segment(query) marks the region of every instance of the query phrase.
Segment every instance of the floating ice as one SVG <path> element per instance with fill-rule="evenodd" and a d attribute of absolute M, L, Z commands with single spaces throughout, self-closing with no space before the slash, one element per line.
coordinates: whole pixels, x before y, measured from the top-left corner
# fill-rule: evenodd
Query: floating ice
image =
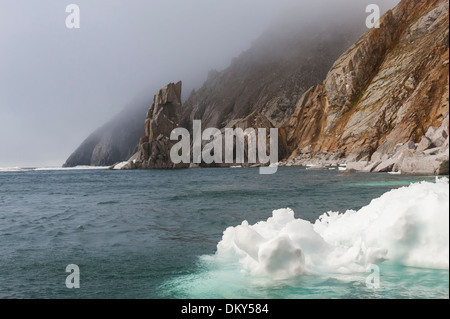
<path fill-rule="evenodd" d="M 81 166 L 69 167 L 43 167 L 33 169 L 36 171 L 49 171 L 76 170 L 105 170 L 109 168 L 108 166 L 87 166 L 79 165 Z"/>
<path fill-rule="evenodd" d="M 0 172 L 19 172 L 40 171 L 56 171 L 77 170 L 105 170 L 109 168 L 108 166 L 78 166 L 74 167 L 49 167 L 27 168 L 13 167 L 1 168 L 0 166 Z"/>
<path fill-rule="evenodd" d="M 25 169 L 18 167 L 6 167 L 4 168 L 0 167 L 0 172 L 17 172 L 28 171 L 31 169 Z"/>
<path fill-rule="evenodd" d="M 364 272 L 370 264 L 379 264 L 386 260 L 390 262 L 407 266 L 442 269 L 449 269 L 449 183 L 447 178 L 437 179 L 435 183 L 423 182 L 390 191 L 386 193 L 358 211 L 349 210 L 343 214 L 332 212 L 325 213 L 313 224 L 301 219 L 295 219 L 292 209 L 277 209 L 268 220 L 249 225 L 245 220 L 240 226 L 227 228 L 217 247 L 216 258 L 238 258 L 245 271 L 253 275 L 267 275 L 275 279 L 287 279 L 306 273 L 330 272 L 341 273 Z"/>

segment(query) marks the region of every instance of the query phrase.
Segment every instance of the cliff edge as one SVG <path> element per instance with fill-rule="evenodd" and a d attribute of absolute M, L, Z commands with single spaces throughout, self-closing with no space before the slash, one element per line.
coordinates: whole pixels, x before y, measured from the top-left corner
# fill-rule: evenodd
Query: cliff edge
<path fill-rule="evenodd" d="M 381 27 L 367 32 L 336 61 L 322 84 L 310 88 L 300 99 L 292 116 L 284 123 L 279 126 L 285 160 L 281 165 L 315 165 L 321 167 L 333 164 L 346 164 L 349 170 L 380 172 L 400 172 L 408 174 L 448 174 L 448 164 L 449 64 L 448 42 L 449 38 L 449 0 L 432 0 L 420 1 L 404 0 L 380 19 Z"/>
<path fill-rule="evenodd" d="M 171 83 L 159 90 L 154 97 L 154 101 L 147 113 L 144 126 L 145 130 L 145 135 L 140 140 L 138 146 L 138 151 L 129 159 L 127 163 L 117 164 L 112 167 L 118 169 L 169 169 L 186 167 L 186 164 L 174 164 L 170 159 L 170 151 L 172 147 L 176 142 L 170 140 L 170 135 L 173 129 L 180 127 L 181 115 L 181 98 L 182 82 L 175 83 Z"/>

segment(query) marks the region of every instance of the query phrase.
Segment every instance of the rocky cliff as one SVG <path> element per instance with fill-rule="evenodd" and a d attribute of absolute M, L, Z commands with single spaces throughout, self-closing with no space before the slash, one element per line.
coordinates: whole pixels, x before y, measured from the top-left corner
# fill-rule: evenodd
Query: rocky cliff
<path fill-rule="evenodd" d="M 182 107 L 181 126 L 191 129 L 194 118 L 202 121 L 203 128 L 212 127 L 223 128 L 237 120 L 243 120 L 256 111 L 271 122 L 272 127 L 281 123 L 291 115 L 300 96 L 311 86 L 321 82 L 334 62 L 363 32 L 364 28 L 359 19 L 355 18 L 343 22 L 328 24 L 306 30 L 298 25 L 298 21 L 282 22 L 276 26 L 272 26 L 252 44 L 251 48 L 234 59 L 230 66 L 221 72 L 211 71 L 203 86 L 192 93 Z M 140 137 L 145 134 L 143 122 L 149 105 L 138 105 L 125 109 L 121 114 L 89 136 L 66 161 L 65 166 L 87 165 L 100 166 L 109 165 L 127 160 L 136 152 Z"/>
<path fill-rule="evenodd" d="M 293 32 L 286 36 L 269 31 L 252 45 L 251 49 L 234 59 L 230 67 L 221 72 L 211 71 L 203 87 L 193 92 L 182 107 L 180 98 L 181 84 L 171 84 L 158 92 L 144 122 L 144 117 L 136 127 L 145 131 L 145 136 L 138 142 L 138 151 L 124 168 L 174 168 L 169 160 L 170 130 L 178 126 L 192 130 L 192 120 L 202 120 L 202 128 L 251 127 L 279 127 L 279 157 L 284 159 L 279 165 L 314 165 L 319 168 L 329 165 L 346 165 L 348 170 L 379 172 L 400 172 L 408 174 L 448 174 L 449 55 L 448 50 L 449 0 L 402 0 L 395 8 L 387 12 L 381 19 L 380 28 L 369 30 L 357 40 L 360 29 L 353 24 L 323 26 L 312 30 Z M 103 143 L 87 142 L 86 159 L 107 158 L 115 149 L 102 147 Z M 136 148 L 137 139 L 129 148 Z"/>
<path fill-rule="evenodd" d="M 145 130 L 145 135 L 140 140 L 138 146 L 138 150 L 129 160 L 126 165 L 121 165 L 120 168 L 125 169 L 169 169 L 187 167 L 183 164 L 174 164 L 170 159 L 170 151 L 172 147 L 176 142 L 170 140 L 170 135 L 172 130 L 181 126 L 181 98 L 182 82 L 169 84 L 160 90 L 154 97 L 154 101 L 147 113 L 144 126 Z"/>
<path fill-rule="evenodd" d="M 139 139 L 144 133 L 144 129 L 142 122 L 148 107 L 145 102 L 137 101 L 126 108 L 110 121 L 90 135 L 70 156 L 66 161 L 63 167 L 72 167 L 80 165 L 101 166 L 108 166 L 118 162 L 127 160 L 132 155 L 136 152 Z"/>
<path fill-rule="evenodd" d="M 203 86 L 192 94 L 183 104 L 181 115 L 181 126 L 191 129 L 194 119 L 201 120 L 203 128 L 212 127 L 223 128 L 236 120 L 243 120 L 255 111 L 269 120 L 272 126 L 282 123 L 291 115 L 300 96 L 311 86 L 322 82 L 334 61 L 364 32 L 364 27 L 359 18 L 354 18 L 330 24 L 322 23 L 320 27 L 316 27 L 306 30 L 300 26 L 298 21 L 282 22 L 276 26 L 272 26 L 252 44 L 251 48 L 234 59 L 229 67 L 222 71 L 211 71 Z M 136 152 L 139 139 L 145 134 L 143 122 L 149 106 L 138 104 L 127 108 L 118 116 L 88 137 L 66 161 L 65 166 L 87 165 L 100 166 L 109 165 L 127 160 Z"/>
<path fill-rule="evenodd" d="M 432 174 L 448 174 L 448 122 L 449 106 L 448 97 L 449 87 L 448 52 L 449 26 L 448 0 L 429 0 L 423 1 L 403 0 L 398 6 L 384 15 L 379 29 L 371 29 L 365 34 L 338 59 L 328 73 L 324 82 L 309 89 L 300 99 L 291 117 L 280 126 L 280 135 L 286 160 L 283 165 L 297 165 L 314 164 L 318 166 L 347 163 L 350 170 L 354 170 Z"/>

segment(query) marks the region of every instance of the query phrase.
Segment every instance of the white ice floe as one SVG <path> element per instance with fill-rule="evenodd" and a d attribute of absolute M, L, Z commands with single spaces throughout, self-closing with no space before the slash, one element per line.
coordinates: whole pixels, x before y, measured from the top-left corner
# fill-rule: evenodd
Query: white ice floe
<path fill-rule="evenodd" d="M 12 167 L 8 168 L 0 168 L 0 172 L 19 172 L 38 171 L 52 171 L 73 170 L 99 170 L 108 169 L 108 167 L 92 166 L 77 166 L 75 167 L 49 167 L 29 168 Z"/>
<path fill-rule="evenodd" d="M 379 264 L 386 260 L 398 264 L 409 266 L 442 269 L 449 269 L 449 183 L 447 178 L 437 179 L 436 183 L 422 182 L 388 192 L 357 211 L 349 210 L 344 213 L 330 212 L 322 215 L 314 224 L 294 217 L 294 212 L 290 209 L 275 210 L 269 219 L 250 226 L 245 220 L 240 226 L 227 228 L 217 247 L 216 258 L 237 258 L 245 271 L 253 275 L 268 275 L 275 279 L 287 279 L 306 273 L 328 272 L 341 273 L 364 272 L 370 264 Z"/>
<path fill-rule="evenodd" d="M 33 169 L 33 170 L 38 171 L 50 171 L 69 170 L 102 170 L 110 168 L 107 166 L 77 166 L 75 167 L 42 167 Z"/>
<path fill-rule="evenodd" d="M 29 171 L 33 169 L 26 169 L 18 167 L 8 167 L 4 168 L 0 167 L 0 172 L 18 172 Z"/>

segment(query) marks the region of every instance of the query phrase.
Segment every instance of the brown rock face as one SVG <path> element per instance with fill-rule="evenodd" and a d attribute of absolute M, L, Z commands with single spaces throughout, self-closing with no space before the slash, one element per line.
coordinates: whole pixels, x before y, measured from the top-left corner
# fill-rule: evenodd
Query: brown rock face
<path fill-rule="evenodd" d="M 138 152 L 132 156 L 127 165 L 124 166 L 123 169 L 168 169 L 184 167 L 183 164 L 175 165 L 170 158 L 170 149 L 177 141 L 170 141 L 170 134 L 173 129 L 180 127 L 181 107 L 181 94 L 182 82 L 169 84 L 160 90 L 154 97 L 154 102 L 147 113 L 145 121 L 145 136 L 140 139 L 138 147 Z"/>
<path fill-rule="evenodd" d="M 150 141 L 155 139 L 160 135 L 169 137 L 172 130 L 180 125 L 181 103 L 181 89 L 182 83 L 178 81 L 177 85 L 172 83 L 161 89 L 155 96 L 154 101 L 149 110 L 146 117 L 145 126 L 146 137 L 148 137 Z"/>
<path fill-rule="evenodd" d="M 448 67 L 449 53 L 448 47 L 449 33 L 449 0 L 427 0 L 423 1 L 403 0 L 396 8 L 386 13 L 381 20 L 381 28 L 370 30 L 364 35 L 337 60 L 328 74 L 324 83 L 308 90 L 299 101 L 293 115 L 280 128 L 280 136 L 286 149 L 286 157 L 292 160 L 301 156 L 300 150 L 310 145 L 314 154 L 326 155 L 325 160 L 335 157 L 345 157 L 347 162 L 380 160 L 385 156 L 394 155 L 397 144 L 419 143 L 431 126 L 440 127 L 449 112 L 449 71 Z"/>
<path fill-rule="evenodd" d="M 290 155 L 292 158 L 298 156 L 304 148 L 317 144 L 321 136 L 322 124 L 326 118 L 326 111 L 328 107 L 328 100 L 323 85 L 319 85 L 309 89 L 300 99 L 292 116 L 280 129 L 280 140 L 284 148 L 285 152 L 282 156 Z"/>

